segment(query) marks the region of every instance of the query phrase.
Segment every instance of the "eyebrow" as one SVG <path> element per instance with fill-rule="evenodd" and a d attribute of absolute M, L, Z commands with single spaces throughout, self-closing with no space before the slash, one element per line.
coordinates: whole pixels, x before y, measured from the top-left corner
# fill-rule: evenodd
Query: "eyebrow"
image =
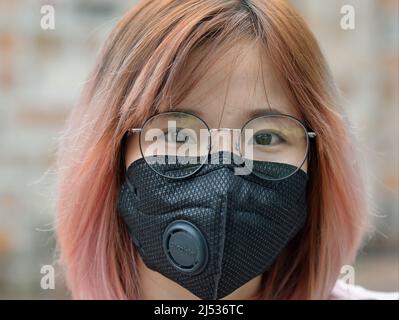
<path fill-rule="evenodd" d="M 262 108 L 248 111 L 247 116 L 252 119 L 252 118 L 269 115 L 282 115 L 286 114 L 284 113 L 279 110 L 275 108 L 270 107 L 268 108 Z"/>
<path fill-rule="evenodd" d="M 246 114 L 248 118 L 253 118 L 261 116 L 271 115 L 275 114 L 278 115 L 282 115 L 286 114 L 284 113 L 279 110 L 275 108 L 270 107 L 268 108 L 261 108 L 253 110 L 249 110 Z M 167 111 L 173 111 L 190 113 L 198 117 L 202 118 L 203 115 L 202 112 L 198 112 L 197 110 L 190 110 L 185 108 L 179 107 L 177 107 Z"/>
<path fill-rule="evenodd" d="M 175 107 L 172 109 L 166 111 L 175 112 L 183 112 L 187 113 L 192 114 L 202 119 L 203 115 L 202 112 L 198 112 L 197 110 L 190 110 L 186 108 L 182 107 Z"/>

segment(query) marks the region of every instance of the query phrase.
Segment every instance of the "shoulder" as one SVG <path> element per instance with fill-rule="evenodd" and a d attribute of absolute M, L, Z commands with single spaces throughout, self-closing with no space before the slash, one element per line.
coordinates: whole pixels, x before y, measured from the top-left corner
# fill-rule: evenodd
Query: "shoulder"
<path fill-rule="evenodd" d="M 332 300 L 399 300 L 399 292 L 382 292 L 369 290 L 357 285 L 346 284 L 343 280 L 337 280 L 336 284 L 331 292 L 329 299 Z"/>

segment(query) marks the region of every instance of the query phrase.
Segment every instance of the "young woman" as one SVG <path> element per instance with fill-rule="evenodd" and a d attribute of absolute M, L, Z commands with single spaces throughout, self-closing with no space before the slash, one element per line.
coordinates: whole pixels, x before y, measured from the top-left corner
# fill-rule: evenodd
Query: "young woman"
<path fill-rule="evenodd" d="M 367 207 L 356 155 L 356 143 L 339 102 L 333 80 L 316 41 L 302 19 L 284 0 L 214 0 L 160 1 L 140 1 L 122 18 L 108 38 L 84 89 L 79 104 L 71 111 L 60 147 L 58 161 L 59 179 L 57 228 L 61 259 L 66 267 L 67 282 L 74 298 L 115 299 L 303 299 L 357 298 L 336 287 L 342 266 L 353 262 L 367 226 Z M 180 151 L 154 152 L 159 141 L 175 147 L 189 143 L 195 146 L 189 156 L 201 161 L 187 164 L 183 160 L 188 154 Z M 219 162 L 237 154 L 251 170 L 245 174 L 236 174 L 243 164 Z M 219 137 L 235 132 L 239 133 L 228 147 L 218 145 Z M 157 156 L 181 156 L 177 162 L 156 163 Z M 222 156 L 214 163 L 208 162 L 214 154 Z"/>

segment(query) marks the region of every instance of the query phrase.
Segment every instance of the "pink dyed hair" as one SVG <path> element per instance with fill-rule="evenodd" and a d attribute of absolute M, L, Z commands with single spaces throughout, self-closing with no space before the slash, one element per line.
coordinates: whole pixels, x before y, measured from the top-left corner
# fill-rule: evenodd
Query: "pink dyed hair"
<path fill-rule="evenodd" d="M 337 100 L 338 95 L 326 63 L 312 34 L 299 16 L 285 1 L 273 0 L 222 1 L 214 0 L 160 1 L 140 1 L 125 15 L 110 34 L 83 91 L 79 102 L 70 114 L 62 137 L 58 155 L 57 232 L 61 263 L 65 264 L 67 282 L 74 298 L 105 299 L 139 299 L 139 285 L 136 267 L 137 252 L 128 238 L 126 228 L 119 216 L 116 207 L 118 191 L 125 173 L 123 137 L 128 128 L 140 126 L 146 118 L 158 112 L 162 105 L 175 105 L 192 89 L 213 61 L 241 38 L 259 42 L 263 52 L 286 84 L 305 121 L 317 134 L 316 142 L 312 147 L 308 191 L 309 219 L 305 227 L 289 244 L 271 268 L 262 278 L 263 286 L 258 299 L 323 299 L 327 298 L 340 273 L 341 266 L 353 261 L 367 225 L 367 209 L 352 134 Z M 190 70 L 183 69 L 194 50 L 198 52 L 195 66 Z"/>

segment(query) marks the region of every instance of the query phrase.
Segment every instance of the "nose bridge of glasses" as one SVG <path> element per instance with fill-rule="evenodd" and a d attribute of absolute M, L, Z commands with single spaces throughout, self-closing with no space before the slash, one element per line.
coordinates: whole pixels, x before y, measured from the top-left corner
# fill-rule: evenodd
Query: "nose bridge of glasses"
<path fill-rule="evenodd" d="M 238 154 L 240 153 L 240 137 L 241 129 L 233 128 L 226 128 L 210 128 L 209 131 L 211 139 L 211 154 L 219 151 L 226 151 Z"/>
<path fill-rule="evenodd" d="M 208 130 L 213 131 L 229 131 L 240 130 L 242 129 L 232 128 L 223 127 L 221 128 L 211 128 Z"/>

